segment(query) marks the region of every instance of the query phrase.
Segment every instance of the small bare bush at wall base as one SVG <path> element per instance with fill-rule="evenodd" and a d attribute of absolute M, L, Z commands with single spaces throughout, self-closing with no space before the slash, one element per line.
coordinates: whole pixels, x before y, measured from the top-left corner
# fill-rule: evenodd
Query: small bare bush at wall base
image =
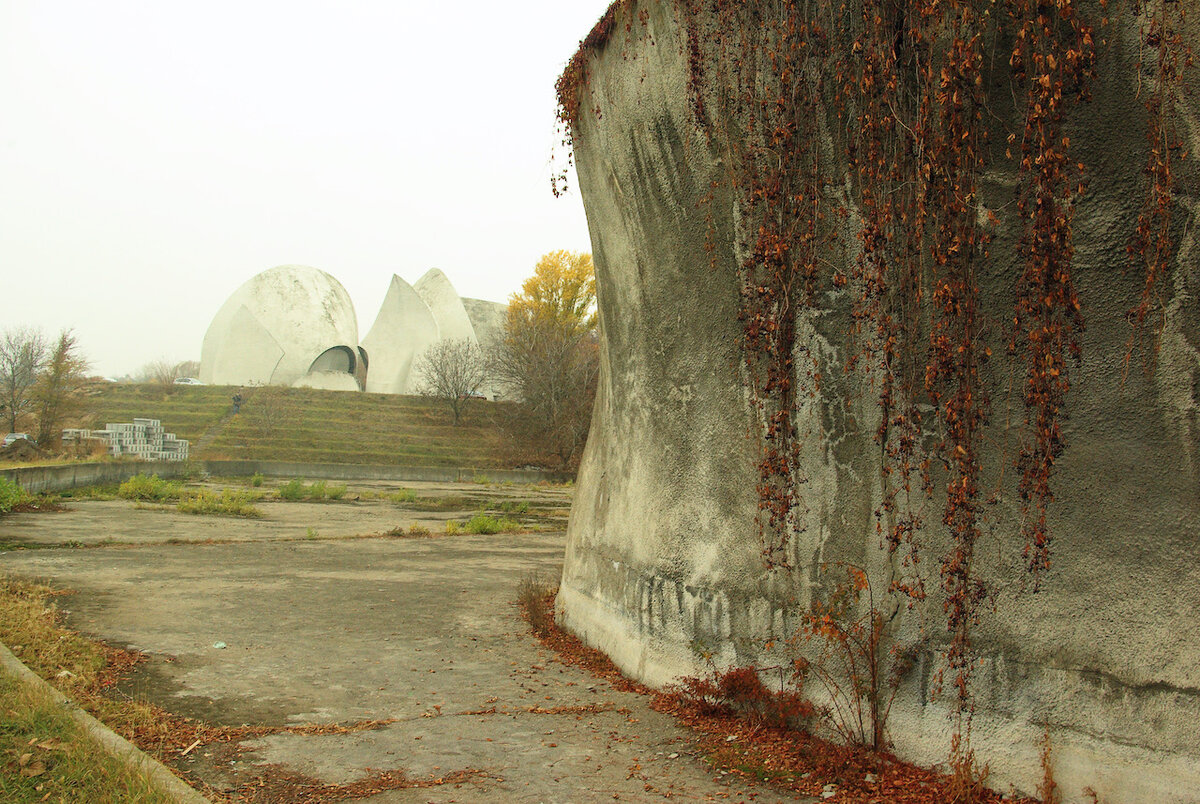
<path fill-rule="evenodd" d="M 816 707 L 802 695 L 799 689 L 782 689 L 773 692 L 763 683 L 758 669 L 750 665 L 721 671 L 713 668 L 706 677 L 687 677 L 680 679 L 677 689 L 683 700 L 703 714 L 741 715 L 769 727 L 778 728 L 797 728 L 807 723 L 816 715 Z"/>
<path fill-rule="evenodd" d="M 540 637 L 548 637 L 552 629 L 553 615 L 549 602 L 558 590 L 537 573 L 531 573 L 522 578 L 518 586 L 518 602 L 524 617 L 529 623 L 533 631 Z"/>
<path fill-rule="evenodd" d="M 902 678 L 911 668 L 922 645 L 914 644 L 884 649 L 885 619 L 878 606 L 868 574 L 861 567 L 840 563 L 819 566 L 822 573 L 831 567 L 846 570 L 846 579 L 836 582 L 825 597 L 814 600 L 811 609 L 802 616 L 800 628 L 791 640 L 796 646 L 817 642 L 815 658 L 800 658 L 795 661 L 796 676 L 812 676 L 825 687 L 831 702 L 826 714 L 831 725 L 846 742 L 870 746 L 877 750 L 886 749 L 886 722 Z"/>
<path fill-rule="evenodd" d="M 977 804 L 991 799 L 991 792 L 986 785 L 990 767 L 986 764 L 981 767 L 977 764 L 974 753 L 969 747 L 969 736 L 957 731 L 952 735 L 950 761 L 950 784 L 948 790 L 948 804 Z"/>

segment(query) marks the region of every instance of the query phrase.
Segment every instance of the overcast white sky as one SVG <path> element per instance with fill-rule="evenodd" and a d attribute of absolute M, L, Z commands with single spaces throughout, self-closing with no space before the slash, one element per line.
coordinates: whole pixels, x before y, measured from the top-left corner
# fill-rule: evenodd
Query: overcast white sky
<path fill-rule="evenodd" d="M 351 294 L 364 338 L 394 272 L 411 282 L 435 265 L 445 271 L 461 295 L 504 301 L 532 271 L 537 256 L 554 249 L 591 250 L 578 192 L 557 200 L 550 193 L 556 77 L 610 0 L 461 0 L 447 4 L 409 0 L 218 0 L 186 4 L 175 0 L 0 0 L 0 329 L 31 324 L 51 335 L 73 326 L 97 373 L 116 377 L 155 359 L 198 359 L 207 324 L 228 295 L 258 271 L 280 264 L 311 264 L 336 276 Z"/>

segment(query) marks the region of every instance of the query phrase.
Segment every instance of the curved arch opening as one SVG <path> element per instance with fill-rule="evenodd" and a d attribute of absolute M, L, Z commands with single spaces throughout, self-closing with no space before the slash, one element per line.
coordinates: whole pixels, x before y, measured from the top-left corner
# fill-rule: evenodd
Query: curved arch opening
<path fill-rule="evenodd" d="M 356 365 L 356 356 L 350 348 L 343 346 L 338 346 L 327 349 L 314 360 L 309 369 L 309 373 L 320 372 L 334 372 L 354 374 Z"/>

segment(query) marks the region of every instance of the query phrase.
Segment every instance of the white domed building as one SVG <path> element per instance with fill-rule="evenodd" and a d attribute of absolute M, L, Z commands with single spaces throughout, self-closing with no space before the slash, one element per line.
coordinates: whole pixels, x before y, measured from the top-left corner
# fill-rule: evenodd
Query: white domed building
<path fill-rule="evenodd" d="M 367 360 L 358 345 L 357 320 L 352 302 L 345 288 L 332 275 L 308 266 L 286 265 L 260 272 L 235 291 L 218 311 L 204 338 L 201 357 L 200 380 L 209 384 L 234 385 L 265 384 L 361 391 Z"/>
<path fill-rule="evenodd" d="M 442 339 L 466 340 L 487 345 L 502 329 L 507 305 L 482 300 L 461 298 L 443 272 L 433 268 L 412 285 L 394 274 L 375 322 L 359 347 L 356 315 L 349 294 L 336 278 L 313 267 L 290 265 L 270 269 L 253 277 L 234 292 L 216 314 L 203 341 L 200 378 L 204 383 L 226 385 L 278 385 L 397 394 L 417 394 L 422 382 L 414 368 L 421 353 Z M 487 389 L 488 396 L 496 396 L 496 389 Z"/>

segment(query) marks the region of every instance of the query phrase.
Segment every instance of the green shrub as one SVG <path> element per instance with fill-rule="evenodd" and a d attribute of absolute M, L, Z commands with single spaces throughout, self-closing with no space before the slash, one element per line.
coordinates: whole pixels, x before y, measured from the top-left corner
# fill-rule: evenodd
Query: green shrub
<path fill-rule="evenodd" d="M 512 501 L 503 501 L 500 507 L 500 511 L 506 513 L 526 514 L 529 510 L 529 502 L 525 501 L 518 502 Z"/>
<path fill-rule="evenodd" d="M 446 535 L 454 535 L 458 533 L 462 530 L 462 524 L 454 520 L 446 520 Z"/>
<path fill-rule="evenodd" d="M 303 479 L 299 478 L 294 478 L 279 489 L 278 494 L 280 499 L 293 501 L 302 499 L 305 495 L 305 488 Z"/>
<path fill-rule="evenodd" d="M 179 499 L 182 489 L 182 483 L 160 479 L 156 474 L 148 476 L 139 473 L 120 485 L 118 491 L 118 496 L 124 499 L 139 501 L 160 502 Z"/>
<path fill-rule="evenodd" d="M 328 486 L 327 493 L 330 500 L 340 500 L 345 494 L 347 490 L 347 486 L 338 484 L 338 485 Z"/>
<path fill-rule="evenodd" d="M 22 488 L 17 484 L 4 478 L 0 478 L 0 513 L 6 513 L 10 511 L 15 507 L 31 499 L 31 496 Z"/>
<path fill-rule="evenodd" d="M 429 537 L 432 536 L 431 530 L 419 524 L 414 524 L 406 530 L 401 524 L 385 532 L 386 536 L 394 538 Z"/>
<path fill-rule="evenodd" d="M 177 507 L 180 512 L 201 515 L 219 515 L 258 518 L 264 514 L 252 504 L 256 498 L 250 493 L 225 489 L 218 493 L 207 490 L 201 490 L 180 500 Z"/>
<path fill-rule="evenodd" d="M 251 480 L 251 485 L 256 488 L 261 487 L 264 481 L 264 475 L 259 472 L 257 472 L 252 475 Z"/>
<path fill-rule="evenodd" d="M 327 485 L 325 481 L 322 480 L 312 483 L 308 490 L 308 497 L 313 500 L 324 500 L 327 496 Z"/>
<path fill-rule="evenodd" d="M 387 499 L 394 503 L 403 503 L 416 501 L 417 497 L 415 491 L 406 488 L 402 488 L 387 495 Z"/>
<path fill-rule="evenodd" d="M 521 526 L 514 520 L 505 517 L 497 518 L 481 512 L 474 515 L 465 524 L 463 528 L 466 532 L 477 534 L 491 534 L 515 531 Z"/>

